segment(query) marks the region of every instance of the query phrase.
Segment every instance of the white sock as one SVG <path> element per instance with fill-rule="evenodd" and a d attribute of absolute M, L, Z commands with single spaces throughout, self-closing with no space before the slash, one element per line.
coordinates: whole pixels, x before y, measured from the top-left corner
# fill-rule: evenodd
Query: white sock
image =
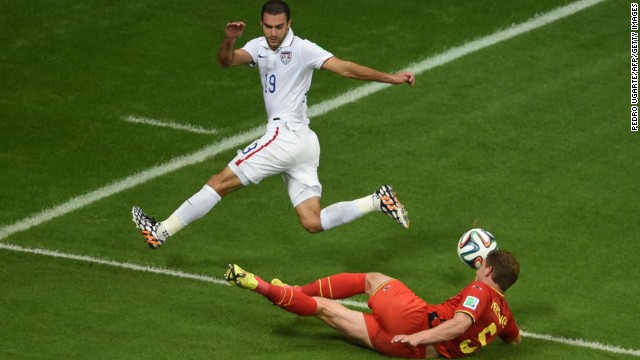
<path fill-rule="evenodd" d="M 372 211 L 379 210 L 380 206 L 380 201 L 378 197 L 374 195 L 370 195 L 356 200 L 336 203 L 329 206 L 321 210 L 320 217 L 323 230 L 328 230 L 333 228 L 355 220 Z"/>
<path fill-rule="evenodd" d="M 166 241 L 170 236 L 176 233 L 186 226 L 186 224 L 182 223 L 178 217 L 174 213 L 167 219 L 161 222 L 158 227 L 157 233 L 157 237 L 162 240 Z"/>
<path fill-rule="evenodd" d="M 158 237 L 168 237 L 173 235 L 192 222 L 204 216 L 221 200 L 221 196 L 212 188 L 208 185 L 205 185 L 202 189 L 186 201 L 167 219 L 161 222 L 158 228 Z"/>

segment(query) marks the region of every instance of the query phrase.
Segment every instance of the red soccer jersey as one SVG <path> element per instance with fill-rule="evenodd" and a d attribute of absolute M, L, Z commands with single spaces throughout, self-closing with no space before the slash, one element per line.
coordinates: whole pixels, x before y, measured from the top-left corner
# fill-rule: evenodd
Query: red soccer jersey
<path fill-rule="evenodd" d="M 518 337 L 519 331 L 508 305 L 502 293 L 490 286 L 475 280 L 455 296 L 441 304 L 433 306 L 441 321 L 450 320 L 458 311 L 469 315 L 474 322 L 467 331 L 455 339 L 434 345 L 438 352 L 448 358 L 455 358 L 468 355 L 478 350 L 499 336 L 506 342 L 511 342 Z M 437 326 L 436 322 L 431 326 Z"/>

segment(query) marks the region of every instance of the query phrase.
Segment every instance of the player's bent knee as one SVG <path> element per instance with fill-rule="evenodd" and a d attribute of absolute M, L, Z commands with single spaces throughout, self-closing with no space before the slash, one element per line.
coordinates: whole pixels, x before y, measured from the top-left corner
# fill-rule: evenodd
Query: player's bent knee
<path fill-rule="evenodd" d="M 316 233 L 324 231 L 322 224 L 321 218 L 320 197 L 312 197 L 295 206 L 295 210 L 299 218 L 300 223 L 304 229 L 311 233 Z"/>
<path fill-rule="evenodd" d="M 312 234 L 318 233 L 323 231 L 323 229 L 320 220 L 300 219 L 301 224 L 306 231 Z"/>

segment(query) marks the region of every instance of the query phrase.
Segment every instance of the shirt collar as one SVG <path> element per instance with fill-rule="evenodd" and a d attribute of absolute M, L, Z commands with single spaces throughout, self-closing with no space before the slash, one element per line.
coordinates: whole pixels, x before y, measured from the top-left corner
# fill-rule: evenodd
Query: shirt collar
<path fill-rule="evenodd" d="M 291 27 L 289 27 L 288 32 L 281 44 L 279 48 L 273 51 L 277 51 L 284 47 L 290 47 L 294 39 L 294 35 L 293 31 Z M 265 40 L 264 35 L 261 40 L 261 45 L 266 48 L 270 49 L 266 39 Z"/>

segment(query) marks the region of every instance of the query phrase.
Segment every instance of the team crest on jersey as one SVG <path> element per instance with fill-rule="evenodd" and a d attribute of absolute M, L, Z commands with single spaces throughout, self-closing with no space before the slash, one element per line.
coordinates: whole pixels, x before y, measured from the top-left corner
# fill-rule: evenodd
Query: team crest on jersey
<path fill-rule="evenodd" d="M 463 304 L 463 307 L 470 308 L 468 309 L 476 310 L 477 307 L 479 303 L 480 302 L 478 298 L 471 296 L 467 296 Z"/>
<path fill-rule="evenodd" d="M 281 60 L 284 65 L 286 65 L 291 61 L 292 57 L 292 52 L 290 51 L 282 51 L 280 55 Z"/>

